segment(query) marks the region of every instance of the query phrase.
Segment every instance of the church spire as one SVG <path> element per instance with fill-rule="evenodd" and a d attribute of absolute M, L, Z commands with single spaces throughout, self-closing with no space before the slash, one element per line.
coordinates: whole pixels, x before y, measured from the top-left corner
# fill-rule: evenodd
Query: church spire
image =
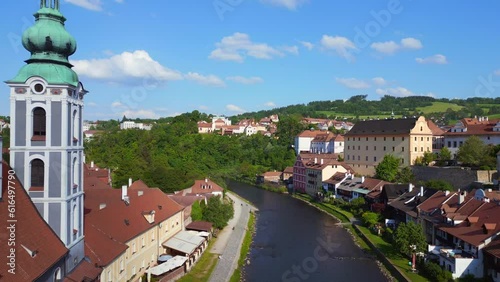
<path fill-rule="evenodd" d="M 25 49 L 30 52 L 31 56 L 26 62 L 27 64 L 21 69 L 16 77 L 9 82 L 16 82 L 23 83 L 30 77 L 36 75 L 41 76 L 49 82 L 55 84 L 69 84 L 76 87 L 78 83 L 78 78 L 69 61 L 69 57 L 76 52 L 77 45 L 75 39 L 65 30 L 65 23 L 66 19 L 59 10 L 60 6 L 60 0 L 40 0 L 40 8 L 34 15 L 36 20 L 34 25 L 28 28 L 23 34 L 22 39 L 22 43 Z"/>

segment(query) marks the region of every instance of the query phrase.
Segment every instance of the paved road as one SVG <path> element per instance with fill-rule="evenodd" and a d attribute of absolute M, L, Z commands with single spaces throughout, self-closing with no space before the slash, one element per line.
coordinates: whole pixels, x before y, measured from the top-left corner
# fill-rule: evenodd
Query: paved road
<path fill-rule="evenodd" d="M 210 251 L 212 253 L 219 254 L 220 259 L 210 278 L 209 282 L 219 282 L 228 281 L 237 267 L 238 260 L 240 256 L 241 245 L 246 231 L 249 218 L 249 213 L 256 210 L 254 207 L 241 200 L 238 196 L 230 192 L 226 193 L 234 202 L 234 211 L 235 209 L 234 217 L 229 221 L 227 226 L 219 233 L 215 242 Z"/>

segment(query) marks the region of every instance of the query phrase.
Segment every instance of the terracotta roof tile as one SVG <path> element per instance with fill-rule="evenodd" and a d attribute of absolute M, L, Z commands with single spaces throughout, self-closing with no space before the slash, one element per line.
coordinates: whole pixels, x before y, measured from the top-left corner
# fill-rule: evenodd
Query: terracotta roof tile
<path fill-rule="evenodd" d="M 0 234 L 0 271 L 0 279 L 11 282 L 22 281 L 31 281 L 35 280 L 46 272 L 46 270 L 59 261 L 67 254 L 68 250 L 59 238 L 41 216 L 17 178 L 8 183 L 8 174 L 9 168 L 7 163 L 3 162 L 3 178 L 2 201 L 0 201 L 0 227 L 2 231 Z M 16 253 L 16 275 L 9 274 L 7 266 L 8 260 L 7 255 L 9 252 L 7 227 L 9 218 L 8 215 L 8 190 L 9 186 L 14 188 L 15 194 L 15 219 L 18 221 L 15 223 Z M 36 255 L 33 257 L 21 246 L 24 246 L 32 251 L 37 251 Z"/>
<path fill-rule="evenodd" d="M 191 192 L 189 193 L 198 194 L 202 194 L 216 192 L 223 192 L 223 188 L 211 180 L 210 179 L 206 179 L 204 180 L 196 180 L 194 184 L 191 188 Z M 205 189 L 202 188 L 206 187 L 205 188 Z"/>
<path fill-rule="evenodd" d="M 212 228 L 213 224 L 209 222 L 203 221 L 194 221 L 186 226 L 186 229 L 189 230 L 203 231 L 210 232 L 212 231 Z"/>
<path fill-rule="evenodd" d="M 98 278 L 102 271 L 102 269 L 97 267 L 89 262 L 85 260 L 81 260 L 83 261 L 69 274 L 65 276 L 64 282 L 75 282 L 90 281 L 94 281 Z"/>

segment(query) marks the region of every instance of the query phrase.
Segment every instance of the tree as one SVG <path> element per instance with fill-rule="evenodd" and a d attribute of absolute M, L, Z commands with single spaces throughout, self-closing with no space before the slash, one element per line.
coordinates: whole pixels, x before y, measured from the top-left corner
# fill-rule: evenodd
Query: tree
<path fill-rule="evenodd" d="M 410 183 L 414 181 L 415 180 L 415 176 L 412 171 L 410 167 L 407 166 L 400 169 L 397 174 L 396 177 L 395 181 L 399 183 Z"/>
<path fill-rule="evenodd" d="M 425 251 L 427 245 L 425 236 L 421 225 L 415 223 L 411 221 L 407 223 L 400 223 L 394 234 L 395 245 L 400 252 L 407 255 L 411 255 L 414 251 L 416 253 Z"/>
<path fill-rule="evenodd" d="M 376 178 L 390 182 L 394 182 L 396 178 L 398 171 L 400 163 L 400 159 L 391 154 L 386 154 L 383 159 L 375 168 L 376 174 Z"/>
<path fill-rule="evenodd" d="M 442 161 L 452 160 L 451 159 L 451 151 L 445 146 L 441 148 L 439 155 L 439 159 Z"/>
<path fill-rule="evenodd" d="M 423 158 L 422 158 L 424 165 L 428 166 L 429 164 L 435 160 L 435 156 L 432 152 L 426 151 L 428 152 L 424 152 Z"/>
<path fill-rule="evenodd" d="M 370 228 L 374 226 L 379 222 L 380 216 L 379 214 L 372 212 L 367 211 L 362 214 L 362 219 L 365 225 Z"/>
<path fill-rule="evenodd" d="M 212 196 L 208 201 L 207 206 L 202 210 L 204 220 L 208 221 L 213 223 L 214 227 L 221 229 L 225 227 L 230 219 L 234 216 L 234 208 L 231 202 L 224 203 L 220 196 Z"/>
<path fill-rule="evenodd" d="M 193 221 L 198 221 L 202 220 L 203 216 L 202 209 L 199 201 L 195 201 L 192 206 L 191 213 L 192 222 Z"/>
<path fill-rule="evenodd" d="M 444 191 L 452 191 L 453 189 L 453 185 L 450 183 L 444 180 L 434 179 L 432 179 L 424 183 L 426 187 Z"/>
<path fill-rule="evenodd" d="M 473 166 L 477 167 L 481 164 L 484 157 L 486 148 L 484 142 L 477 136 L 473 135 L 467 139 L 459 149 L 457 153 L 457 159 L 465 165 Z"/>

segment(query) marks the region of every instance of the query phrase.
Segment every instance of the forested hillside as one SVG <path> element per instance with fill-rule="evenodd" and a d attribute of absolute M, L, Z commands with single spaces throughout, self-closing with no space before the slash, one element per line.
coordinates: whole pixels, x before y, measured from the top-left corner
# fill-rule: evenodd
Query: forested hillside
<path fill-rule="evenodd" d="M 279 140 L 258 134 L 250 136 L 223 136 L 216 134 L 198 134 L 196 123 L 198 112 L 178 116 L 166 122 L 156 124 L 151 131 L 135 130 L 122 130 L 114 129 L 98 136 L 93 141 L 85 143 L 86 162 L 95 161 L 99 166 L 111 168 L 113 176 L 113 187 L 119 187 L 127 182 L 127 178 L 141 179 L 151 187 L 158 187 L 167 192 L 178 190 L 191 186 L 194 180 L 209 177 L 221 183 L 221 178 L 239 176 L 254 178 L 256 174 L 273 169 L 282 171 L 286 166 L 294 165 L 295 157 L 294 149 L 289 146 L 292 136 L 303 129 L 298 121 L 288 121 L 285 117 L 281 123 L 282 130 L 277 134 L 284 137 Z M 283 128 L 291 131 L 283 133 Z"/>

